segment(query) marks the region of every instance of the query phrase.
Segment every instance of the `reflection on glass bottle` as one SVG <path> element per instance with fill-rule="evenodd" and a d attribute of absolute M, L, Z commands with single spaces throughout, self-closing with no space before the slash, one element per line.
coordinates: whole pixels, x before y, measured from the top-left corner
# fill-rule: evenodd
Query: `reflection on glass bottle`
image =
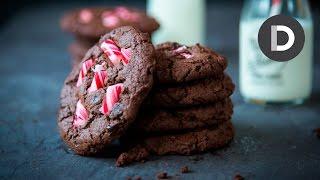
<path fill-rule="evenodd" d="M 258 43 L 255 39 L 255 37 L 250 37 L 252 38 L 248 41 L 251 43 L 247 44 L 252 47 L 248 48 L 254 50 L 250 55 L 252 55 L 248 57 L 248 70 L 252 77 L 253 79 L 254 77 L 257 82 L 255 83 L 259 83 L 259 79 L 264 79 L 264 84 L 266 80 L 270 80 L 269 84 L 270 83 L 280 83 L 282 78 L 282 74 L 287 62 L 281 62 L 281 63 L 273 61 L 266 57 L 260 50 Z"/>
<path fill-rule="evenodd" d="M 268 103 L 301 103 L 310 96 L 312 80 L 312 59 L 313 37 L 313 27 L 311 15 L 307 1 L 301 0 L 246 0 L 241 17 L 239 37 L 240 47 L 240 89 L 241 93 L 245 99 L 251 102 Z M 293 17 L 298 20 L 304 29 L 306 42 L 303 49 L 297 57 L 287 62 L 280 62 L 272 61 L 263 54 L 258 45 L 258 34 L 260 26 L 270 17 L 278 14 L 282 14 Z"/>

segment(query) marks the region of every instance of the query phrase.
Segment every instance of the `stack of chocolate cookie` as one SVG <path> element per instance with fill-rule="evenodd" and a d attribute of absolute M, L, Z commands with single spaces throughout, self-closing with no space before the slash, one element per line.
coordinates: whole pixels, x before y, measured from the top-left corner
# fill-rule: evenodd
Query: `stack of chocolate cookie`
<path fill-rule="evenodd" d="M 80 64 L 74 66 L 72 71 L 66 79 L 62 90 L 58 121 L 59 130 L 62 138 L 68 146 L 81 155 L 95 155 L 101 153 L 110 153 L 109 148 L 113 141 L 120 139 L 123 145 L 128 146 L 128 151 L 120 155 L 116 165 L 121 166 L 136 161 L 143 160 L 151 153 L 159 155 L 170 154 L 179 154 L 186 155 L 218 148 L 227 145 L 234 136 L 234 129 L 230 120 L 232 115 L 232 103 L 229 97 L 234 90 L 234 86 L 229 76 L 223 73 L 227 66 L 227 60 L 215 52 L 198 44 L 190 47 L 184 46 L 177 43 L 166 43 L 157 45 L 155 49 L 151 42 L 150 35 L 130 26 L 124 26 L 113 30 L 105 35 L 93 46 L 86 53 Z"/>
<path fill-rule="evenodd" d="M 224 71 L 227 66 L 227 60 L 223 57 L 210 49 L 197 44 L 190 47 L 184 46 L 177 43 L 165 43 L 156 46 L 156 71 L 154 87 L 144 105 L 140 110 L 138 117 L 124 142 L 131 144 L 134 142 L 132 148 L 126 153 L 121 154 L 117 161 L 117 165 L 120 166 L 127 164 L 133 161 L 138 161 L 147 157 L 151 153 L 159 155 L 170 154 L 178 154 L 187 155 L 212 149 L 219 148 L 227 144 L 234 137 L 234 132 L 232 124 L 230 120 L 233 112 L 233 106 L 230 97 L 234 90 L 234 85 L 231 79 Z"/>
<path fill-rule="evenodd" d="M 75 41 L 69 47 L 69 51 L 72 57 L 72 64 L 77 65 L 82 59 L 87 51 L 105 34 L 118 27 L 125 26 L 132 26 L 138 29 L 151 35 L 153 32 L 159 28 L 159 25 L 155 19 L 151 17 L 147 16 L 145 12 L 133 8 L 129 8 L 120 6 L 113 8 L 99 7 L 85 8 L 71 11 L 65 14 L 61 20 L 61 28 L 65 31 L 70 33 L 74 35 Z"/>

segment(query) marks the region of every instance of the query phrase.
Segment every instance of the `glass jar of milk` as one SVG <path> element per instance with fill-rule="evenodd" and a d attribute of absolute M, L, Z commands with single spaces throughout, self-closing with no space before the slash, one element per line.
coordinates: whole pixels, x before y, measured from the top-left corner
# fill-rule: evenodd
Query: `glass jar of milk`
<path fill-rule="evenodd" d="M 312 87 L 312 71 L 313 39 L 313 24 L 308 2 L 305 0 L 247 0 L 244 5 L 240 22 L 239 38 L 240 74 L 240 91 L 242 95 L 247 101 L 260 104 L 301 104 L 310 96 Z M 282 14 L 293 17 L 302 25 L 305 35 L 305 44 L 300 54 L 293 59 L 287 62 L 279 62 L 271 60 L 264 55 L 260 49 L 258 43 L 258 33 L 260 27 L 267 18 L 278 14 Z"/>
<path fill-rule="evenodd" d="M 180 43 L 188 45 L 192 45 L 196 43 L 205 44 L 205 0 L 148 0 L 147 5 L 147 11 L 149 15 L 155 17 L 160 24 L 160 28 L 152 37 L 153 43 L 162 43 L 167 41 L 171 41 Z"/>

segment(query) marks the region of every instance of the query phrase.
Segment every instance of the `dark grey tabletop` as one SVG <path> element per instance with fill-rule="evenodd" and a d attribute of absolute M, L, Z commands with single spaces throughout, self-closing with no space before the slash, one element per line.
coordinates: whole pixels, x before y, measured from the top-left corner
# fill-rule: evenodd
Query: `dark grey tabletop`
<path fill-rule="evenodd" d="M 88 179 L 123 179 L 128 176 L 138 175 L 145 179 L 154 179 L 157 172 L 166 171 L 172 178 L 183 179 L 231 179 L 237 172 L 249 179 L 320 179 L 320 141 L 312 132 L 313 128 L 320 127 L 320 104 L 319 25 L 315 28 L 316 38 L 315 69 L 313 95 L 308 103 L 300 106 L 282 107 L 263 107 L 244 103 L 237 90 L 232 98 L 235 105 L 233 120 L 236 130 L 236 136 L 230 147 L 216 151 L 199 155 L 204 159 L 196 162 L 185 156 L 175 156 L 153 157 L 147 163 L 137 163 L 125 168 L 118 168 L 114 166 L 115 158 L 97 158 L 83 157 L 73 154 L 62 142 L 57 132 L 56 119 L 60 89 L 64 80 L 70 69 L 69 56 L 66 50 L 67 46 L 72 40 L 70 36 L 61 32 L 58 25 L 58 21 L 64 11 L 74 6 L 64 4 L 60 5 L 49 4 L 26 8 L 11 19 L 7 23 L 0 31 L 0 99 L 0 178 L 17 179 Z M 229 58 L 230 64 L 228 70 L 237 85 L 238 81 L 238 22 L 241 6 L 237 4 L 222 5 L 218 4 L 209 4 L 208 9 L 208 45 L 225 55 Z M 182 174 L 178 172 L 183 165 L 188 165 L 193 172 L 189 174 Z M 315 21 L 319 23 L 319 13 Z"/>

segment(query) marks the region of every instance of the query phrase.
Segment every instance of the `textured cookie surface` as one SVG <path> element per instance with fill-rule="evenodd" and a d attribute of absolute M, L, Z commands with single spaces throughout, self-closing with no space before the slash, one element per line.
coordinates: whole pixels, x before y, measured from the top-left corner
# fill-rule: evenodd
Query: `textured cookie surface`
<path fill-rule="evenodd" d="M 218 76 L 223 74 L 223 72 L 227 66 L 227 60 L 222 56 L 210 49 L 202 46 L 198 44 L 189 47 L 181 45 L 177 43 L 167 42 L 156 46 L 157 63 L 156 68 L 156 74 L 157 80 L 161 83 L 165 83 L 186 82 L 192 80 Z"/>
<path fill-rule="evenodd" d="M 190 155 L 195 153 L 204 152 L 211 149 L 216 149 L 225 146 L 233 139 L 234 135 L 234 128 L 231 122 L 228 121 L 216 127 L 209 127 L 206 129 L 180 134 L 166 135 L 160 136 L 150 137 L 140 140 L 141 143 L 132 149 L 127 152 L 121 154 L 117 160 L 116 164 L 119 166 L 123 166 L 135 161 L 139 161 L 142 159 L 146 159 L 149 154 L 147 153 L 140 153 L 147 151 L 150 153 L 160 155 L 171 154 Z"/>
<path fill-rule="evenodd" d="M 120 137 L 125 131 L 130 124 L 134 121 L 140 106 L 150 90 L 153 84 L 154 52 L 153 46 L 150 41 L 149 35 L 143 33 L 131 27 L 121 27 L 103 36 L 98 44 L 90 49 L 79 66 L 74 68 L 65 81 L 61 94 L 61 104 L 58 117 L 58 124 L 62 138 L 77 154 L 88 155 L 98 153 L 102 151 L 114 140 Z"/>
<path fill-rule="evenodd" d="M 227 99 L 205 106 L 187 108 L 179 109 L 153 109 L 147 110 L 141 107 L 140 114 L 137 119 L 133 125 L 133 130 L 137 132 L 159 132 L 163 133 L 165 132 L 182 131 L 199 128 L 203 128 L 219 124 L 224 122 L 230 120 L 233 112 L 233 106 L 231 101 L 228 97 Z"/>
<path fill-rule="evenodd" d="M 235 87 L 231 79 L 228 75 L 225 75 L 221 78 L 209 78 L 200 80 L 196 80 L 189 83 L 185 83 L 173 86 L 165 87 L 155 87 L 153 91 L 150 94 L 147 102 L 148 102 L 155 106 L 162 107 L 175 107 L 190 106 L 207 104 L 216 102 L 224 99 L 230 96 L 233 92 Z"/>
<path fill-rule="evenodd" d="M 156 20 L 146 15 L 146 13 L 142 11 L 136 9 L 124 7 L 120 6 L 120 7 L 111 8 L 103 7 L 96 7 L 80 9 L 68 12 L 61 20 L 61 25 L 62 29 L 66 31 L 74 34 L 79 37 L 85 37 L 90 39 L 99 38 L 106 33 L 110 32 L 112 29 L 123 26 L 131 26 L 136 28 L 143 32 L 150 33 L 158 29 L 159 25 Z"/>
<path fill-rule="evenodd" d="M 209 128 L 193 132 L 189 132 L 184 134 L 164 135 L 165 136 L 152 137 L 146 138 L 143 143 L 149 151 L 159 155 L 170 154 L 174 154 L 189 155 L 193 153 L 202 152 L 214 148 L 219 148 L 228 144 L 234 135 L 234 131 L 232 123 L 228 121 L 213 128 Z"/>

